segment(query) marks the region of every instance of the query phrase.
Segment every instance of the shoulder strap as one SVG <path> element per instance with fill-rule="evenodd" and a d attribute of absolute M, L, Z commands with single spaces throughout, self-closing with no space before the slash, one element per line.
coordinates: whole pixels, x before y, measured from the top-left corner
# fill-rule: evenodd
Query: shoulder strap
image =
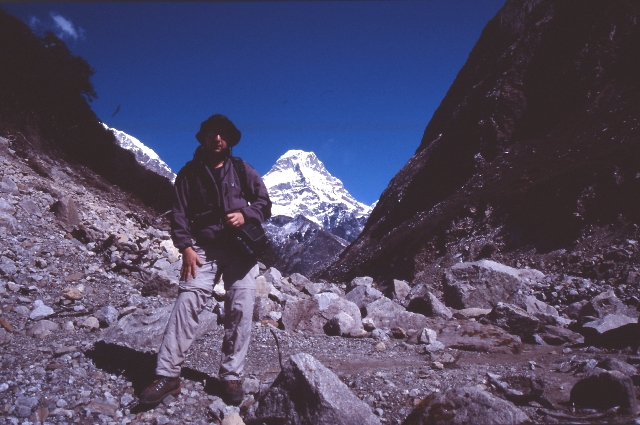
<path fill-rule="evenodd" d="M 248 187 L 246 167 L 244 162 L 240 157 L 231 157 L 232 164 L 240 180 L 241 188 L 245 198 L 249 197 L 251 193 Z M 251 199 L 246 199 L 248 200 L 251 202 Z"/>

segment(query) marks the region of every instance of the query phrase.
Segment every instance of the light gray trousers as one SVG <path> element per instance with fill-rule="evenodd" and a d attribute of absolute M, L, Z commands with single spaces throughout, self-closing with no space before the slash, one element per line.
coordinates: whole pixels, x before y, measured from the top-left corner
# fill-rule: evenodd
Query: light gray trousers
<path fill-rule="evenodd" d="M 224 303 L 225 314 L 224 319 L 224 335 L 222 347 L 222 360 L 219 372 L 219 380 L 235 380 L 241 377 L 250 340 L 256 288 L 255 278 L 258 274 L 258 267 L 255 260 L 218 247 L 203 247 L 193 246 L 204 265 L 198 268 L 196 277 L 179 283 L 179 294 L 169 319 L 158 354 L 156 372 L 157 376 L 178 377 L 187 351 L 195 338 L 199 314 L 204 307 L 207 297 L 211 296 L 214 284 L 222 277 L 225 285 L 226 293 Z"/>

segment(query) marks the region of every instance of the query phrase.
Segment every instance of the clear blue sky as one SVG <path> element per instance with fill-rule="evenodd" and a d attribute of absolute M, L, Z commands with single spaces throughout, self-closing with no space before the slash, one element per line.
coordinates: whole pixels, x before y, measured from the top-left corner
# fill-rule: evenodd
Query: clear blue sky
<path fill-rule="evenodd" d="M 4 3 L 0 7 L 32 26 L 38 35 L 48 28 L 63 37 L 72 52 L 86 59 L 96 72 L 92 80 L 98 95 L 92 108 L 104 123 L 135 136 L 158 153 L 176 173 L 192 156 L 197 144 L 194 136 L 201 122 L 214 113 L 226 114 L 244 134 L 234 152 L 264 174 L 288 149 L 312 150 L 355 198 L 367 204 L 373 203 L 418 147 L 425 128 L 488 21 L 495 15 L 505 0 L 419 0 L 413 1 L 329 1 L 149 3 Z"/>

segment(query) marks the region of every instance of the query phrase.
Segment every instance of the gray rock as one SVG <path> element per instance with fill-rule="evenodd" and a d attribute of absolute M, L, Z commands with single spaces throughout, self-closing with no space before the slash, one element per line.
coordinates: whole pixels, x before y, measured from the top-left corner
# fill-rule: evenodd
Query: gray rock
<path fill-rule="evenodd" d="M 282 316 L 282 322 L 285 329 L 289 331 L 296 329 L 313 334 L 325 334 L 325 324 L 338 314 L 342 312 L 350 316 L 354 321 L 354 327 L 362 329 L 362 318 L 359 308 L 353 303 L 330 292 L 324 292 L 307 299 L 301 299 L 288 301 L 285 306 Z"/>
<path fill-rule="evenodd" d="M 19 190 L 16 184 L 13 179 L 9 176 L 5 175 L 0 183 L 0 192 L 8 193 L 16 195 L 19 194 Z"/>
<path fill-rule="evenodd" d="M 521 336 L 530 336 L 537 332 L 540 323 L 538 319 L 519 307 L 506 303 L 498 302 L 489 315 L 486 317 L 502 328 L 513 334 Z"/>
<path fill-rule="evenodd" d="M 1 212 L 0 213 L 0 228 L 4 228 L 9 230 L 13 230 L 17 228 L 17 224 L 18 224 L 17 220 L 11 215 L 7 213 Z"/>
<path fill-rule="evenodd" d="M 161 272 L 158 273 L 154 273 L 147 278 L 144 282 L 140 293 L 144 296 L 164 296 L 168 298 L 176 298 L 178 294 L 178 285 L 170 277 Z"/>
<path fill-rule="evenodd" d="M 52 315 L 55 311 L 50 307 L 46 306 L 41 300 L 37 300 L 33 302 L 35 307 L 31 312 L 29 316 L 30 320 L 40 320 Z"/>
<path fill-rule="evenodd" d="M 412 313 L 407 311 L 400 305 L 392 301 L 385 297 L 383 297 L 365 306 L 366 313 L 366 317 L 371 320 L 376 328 L 385 328 L 390 329 L 395 327 L 399 327 L 405 329 L 421 329 L 425 327 L 429 327 L 429 319 L 421 314 Z"/>
<path fill-rule="evenodd" d="M 282 278 L 282 275 L 280 271 L 273 267 L 272 267 L 268 269 L 267 269 L 263 275 L 266 280 L 270 283 L 275 285 L 277 284 L 279 285 Z"/>
<path fill-rule="evenodd" d="M 56 323 L 52 321 L 48 320 L 40 320 L 30 327 L 26 332 L 28 336 L 39 338 L 43 338 L 49 335 L 54 331 L 60 329 L 60 326 Z"/>
<path fill-rule="evenodd" d="M 12 337 L 11 333 L 10 333 L 3 328 L 0 327 L 0 345 L 4 345 L 9 343 L 10 342 L 11 342 Z"/>
<path fill-rule="evenodd" d="M 380 291 L 370 286 L 362 285 L 356 287 L 345 295 L 346 299 L 354 303 L 361 309 L 365 308 L 366 305 L 384 296 Z"/>
<path fill-rule="evenodd" d="M 16 211 L 15 207 L 4 199 L 0 198 L 0 213 L 6 213 L 4 214 L 14 215 Z"/>
<path fill-rule="evenodd" d="M 433 424 L 444 425 L 489 424 L 516 424 L 531 423 L 530 418 L 521 410 L 511 403 L 495 396 L 486 391 L 471 386 L 463 387 L 457 386 L 443 393 L 428 397 L 422 401 L 406 420 L 404 424 L 421 425 Z"/>
<path fill-rule="evenodd" d="M 411 288 L 409 285 L 406 281 L 394 279 L 393 282 L 393 291 L 396 299 L 400 300 L 404 300 L 409 294 L 410 290 L 411 292 Z"/>
<path fill-rule="evenodd" d="M 348 335 L 350 331 L 354 328 L 356 324 L 354 318 L 343 312 L 340 312 L 337 314 L 325 324 L 324 329 L 326 334 L 332 336 L 339 336 Z"/>
<path fill-rule="evenodd" d="M 70 196 L 66 196 L 59 200 L 54 203 L 50 208 L 56 217 L 64 226 L 68 228 L 72 228 L 76 226 L 80 223 L 78 212 L 76 205 L 74 201 Z"/>
<path fill-rule="evenodd" d="M 576 319 L 579 317 L 580 311 L 588 302 L 589 301 L 585 299 L 571 304 L 564 310 L 563 314 L 567 316 L 568 318 L 572 319 Z"/>
<path fill-rule="evenodd" d="M 0 256 L 0 275 L 11 276 L 13 276 L 17 271 L 17 267 L 14 261 L 4 256 Z"/>
<path fill-rule="evenodd" d="M 117 323 L 119 312 L 118 314 L 118 310 L 111 306 L 103 306 L 95 313 L 95 317 L 97 318 L 99 322 L 101 327 L 108 327 L 113 325 Z"/>
<path fill-rule="evenodd" d="M 408 311 L 425 315 L 426 316 L 434 316 L 449 319 L 453 317 L 453 312 L 447 307 L 433 294 L 429 291 L 426 285 L 422 284 L 417 286 L 412 289 L 407 298 L 406 307 Z"/>
<path fill-rule="evenodd" d="M 639 325 L 636 319 L 627 316 L 616 314 L 610 314 L 602 318 L 584 324 L 579 332 L 585 336 L 585 344 L 601 346 L 612 348 L 623 348 L 629 346 L 633 346 L 638 343 L 640 332 Z"/>
<path fill-rule="evenodd" d="M 581 407 L 601 409 L 608 409 L 615 406 L 620 406 L 623 413 L 634 414 L 638 414 L 638 409 L 634 386 L 630 377 L 620 372 L 615 371 L 607 371 L 586 377 L 575 384 L 570 393 L 570 401 Z"/>
<path fill-rule="evenodd" d="M 610 371 L 614 370 L 622 373 L 628 376 L 635 376 L 638 372 L 636 367 L 628 363 L 622 361 L 615 358 L 610 358 L 605 359 L 597 364 L 597 367 Z"/>
<path fill-rule="evenodd" d="M 562 327 L 550 325 L 546 325 L 544 328 L 544 332 L 541 332 L 539 335 L 545 343 L 551 345 L 574 344 L 580 344 L 584 343 L 584 337 L 581 335 L 568 329 Z"/>
<path fill-rule="evenodd" d="M 535 269 L 517 269 L 489 260 L 481 260 L 476 262 L 464 263 L 457 263 L 445 272 L 445 279 L 443 285 L 445 304 L 450 307 L 461 309 L 474 307 L 481 308 L 492 308 L 499 302 L 511 302 L 513 297 L 522 293 L 528 289 L 528 284 L 541 280 L 545 275 Z"/>
<path fill-rule="evenodd" d="M 488 324 L 484 324 L 474 321 L 461 320 L 461 321 L 432 322 L 428 327 L 438 332 L 438 340 L 447 347 L 466 351 L 496 353 L 519 353 L 522 343 L 519 337 L 508 333 L 499 327 Z"/>
<path fill-rule="evenodd" d="M 362 277 L 357 277 L 351 280 L 347 286 L 346 292 L 348 293 L 349 292 L 355 288 L 359 286 L 372 286 L 373 282 L 373 278 L 366 276 Z"/>
<path fill-rule="evenodd" d="M 296 289 L 300 290 L 308 283 L 311 281 L 301 274 L 297 273 L 293 273 L 289 278 L 291 282 L 291 283 Z"/>
<path fill-rule="evenodd" d="M 39 207 L 32 199 L 28 198 L 24 198 L 19 204 L 20 207 L 29 214 L 38 217 L 42 217 L 42 213 Z"/>
<path fill-rule="evenodd" d="M 276 306 L 274 302 L 269 298 L 267 294 L 263 294 L 255 297 L 253 316 L 253 321 L 259 322 L 265 319 L 270 319 L 269 313 L 276 311 Z"/>
<path fill-rule="evenodd" d="M 610 314 L 621 315 L 637 318 L 639 313 L 634 310 L 629 308 L 617 297 L 613 291 L 608 291 L 600 294 L 589 301 L 581 308 L 578 316 L 581 317 L 588 316 L 602 318 Z"/>
<path fill-rule="evenodd" d="M 159 348 L 168 319 L 174 305 L 169 305 L 161 308 L 144 311 L 137 311 L 120 319 L 116 325 L 109 328 L 103 333 L 103 340 L 106 342 L 125 346 L 139 351 L 150 352 L 155 352 Z M 196 335 L 196 339 L 217 327 L 217 316 L 205 309 L 199 316 L 199 325 Z"/>
<path fill-rule="evenodd" d="M 368 405 L 355 396 L 347 386 L 332 372 L 310 355 L 305 353 L 300 353 L 290 357 L 284 362 L 283 369 L 271 387 L 266 393 L 255 412 L 256 418 L 264 422 L 286 425 L 367 425 L 380 424 L 379 420 L 373 413 Z"/>

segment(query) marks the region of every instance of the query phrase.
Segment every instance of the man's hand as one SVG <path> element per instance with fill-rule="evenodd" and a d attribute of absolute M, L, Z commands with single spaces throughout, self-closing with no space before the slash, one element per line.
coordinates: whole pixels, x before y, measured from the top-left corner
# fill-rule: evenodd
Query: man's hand
<path fill-rule="evenodd" d="M 182 264 L 180 276 L 180 280 L 188 281 L 190 277 L 196 278 L 197 273 L 197 268 L 204 264 L 201 260 L 198 255 L 192 247 L 187 247 L 183 252 Z"/>
<path fill-rule="evenodd" d="M 232 227 L 237 228 L 241 226 L 245 223 L 244 215 L 240 212 L 232 212 L 234 213 L 227 214 L 225 223 L 228 227 Z"/>

